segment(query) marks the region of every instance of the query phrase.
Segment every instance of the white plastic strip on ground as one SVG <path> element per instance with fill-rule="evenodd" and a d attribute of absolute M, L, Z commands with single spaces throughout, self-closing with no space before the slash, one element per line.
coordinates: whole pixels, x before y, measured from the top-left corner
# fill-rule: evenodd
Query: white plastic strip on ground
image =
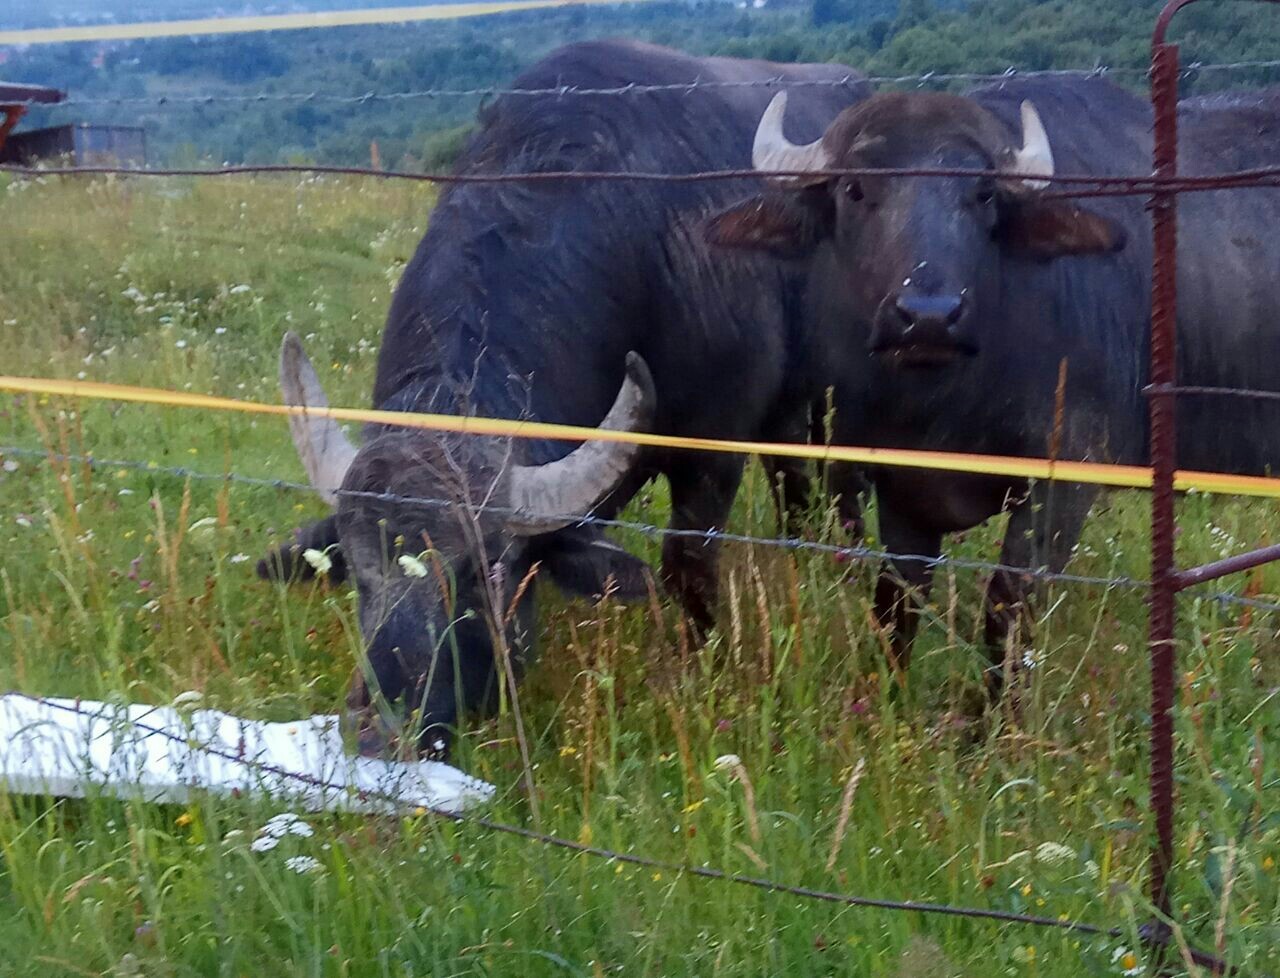
<path fill-rule="evenodd" d="M 210 710 L 30 697 L 14 693 L 0 695 L 0 789 L 11 793 L 77 797 L 98 793 L 153 802 L 187 802 L 193 791 L 224 795 L 264 795 L 309 809 L 384 812 L 421 806 L 455 814 L 491 798 L 495 788 L 439 761 L 396 762 L 351 756 L 345 752 L 335 716 L 316 716 L 288 723 L 265 723 Z"/>

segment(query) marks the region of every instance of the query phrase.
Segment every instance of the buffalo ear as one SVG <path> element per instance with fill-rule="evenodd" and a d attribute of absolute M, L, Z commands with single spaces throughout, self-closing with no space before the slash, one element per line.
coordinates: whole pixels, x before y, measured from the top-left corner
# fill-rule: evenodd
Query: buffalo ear
<path fill-rule="evenodd" d="M 341 551 L 338 546 L 339 538 L 335 516 L 331 516 L 295 531 L 293 541 L 273 549 L 257 563 L 257 573 L 260 578 L 288 583 L 311 580 L 316 577 L 316 571 L 303 555 L 306 550 L 323 551 L 329 557 L 331 566 L 326 575 L 329 582 L 335 584 L 343 582 L 347 576 L 347 567 Z"/>
<path fill-rule="evenodd" d="M 622 602 L 642 601 L 649 596 L 651 571 L 647 564 L 598 534 L 578 534 L 570 532 L 551 535 L 545 545 L 538 547 L 535 554 L 554 583 L 565 592 L 594 600 L 608 595 Z"/>
<path fill-rule="evenodd" d="M 1123 249 L 1127 241 L 1127 234 L 1124 228 L 1113 220 L 1082 208 L 1070 201 L 1022 198 L 1008 202 L 1003 208 L 997 232 L 1001 241 L 1013 251 L 1044 260 L 1069 256 L 1110 254 Z"/>
<path fill-rule="evenodd" d="M 771 190 L 727 209 L 711 217 L 704 226 L 704 237 L 712 246 L 763 251 L 780 258 L 803 258 L 824 238 L 831 234 L 834 223 L 834 205 L 827 184 L 823 182 L 798 189 Z"/>

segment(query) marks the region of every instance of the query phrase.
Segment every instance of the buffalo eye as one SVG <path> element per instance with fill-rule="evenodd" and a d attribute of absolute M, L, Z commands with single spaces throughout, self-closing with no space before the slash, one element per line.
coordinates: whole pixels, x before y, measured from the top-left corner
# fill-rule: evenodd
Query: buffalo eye
<path fill-rule="evenodd" d="M 854 202 L 859 202 L 864 199 L 864 195 L 861 183 L 857 180 L 848 180 L 841 183 L 841 189 L 846 198 Z"/>
<path fill-rule="evenodd" d="M 993 181 L 985 180 L 979 183 L 975 192 L 974 198 L 977 203 L 981 205 L 987 205 L 995 198 L 995 186 Z"/>

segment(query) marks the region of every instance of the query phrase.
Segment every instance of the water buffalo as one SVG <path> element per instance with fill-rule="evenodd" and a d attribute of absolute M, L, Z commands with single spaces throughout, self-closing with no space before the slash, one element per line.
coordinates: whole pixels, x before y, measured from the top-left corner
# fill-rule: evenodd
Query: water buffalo
<path fill-rule="evenodd" d="M 792 273 L 759 256 L 713 263 L 699 230 L 703 214 L 759 187 L 758 181 L 678 183 L 558 180 L 551 182 L 453 186 L 442 193 L 425 236 L 396 290 L 383 335 L 372 402 L 379 408 L 558 422 L 651 430 L 681 435 L 792 439 L 808 405 L 821 396 L 819 364 L 829 355 L 788 316 L 798 289 Z M 337 510 L 262 560 L 263 576 L 306 576 L 305 550 L 329 548 L 332 577 L 354 577 L 369 668 L 351 679 L 347 717 L 364 753 L 386 752 L 405 731 L 382 705 L 396 700 L 418 711 L 419 748 L 445 751 L 461 710 L 493 703 L 495 665 L 509 649 L 517 674 L 529 648 L 535 590 L 532 567 L 572 593 L 637 598 L 647 594 L 645 565 L 576 519 L 589 512 L 610 517 L 657 473 L 670 482 L 673 529 L 723 527 L 742 472 L 741 457 L 636 450 L 593 441 L 570 452 L 563 442 L 478 440 L 397 427 L 368 427 L 357 451 L 334 424 L 295 418 L 293 437 L 313 481 Z M 768 87 L 722 87 L 609 95 L 506 95 L 481 112 L 479 129 L 455 167 L 462 175 L 586 171 L 686 172 L 748 167 L 757 122 L 772 93 Z M 846 67 L 700 58 L 641 43 L 599 42 L 563 47 L 516 80 L 517 90 L 787 80 L 827 82 L 794 90 L 792 123 L 798 136 L 812 138 L 865 90 Z M 716 546 L 674 536 L 663 543 L 662 576 L 696 624 L 710 623 L 715 598 Z M 281 357 L 286 401 L 318 407 L 325 397 L 296 338 L 288 338 Z M 424 506 L 379 496 L 445 499 L 447 506 Z"/>
<path fill-rule="evenodd" d="M 759 169 L 942 168 L 999 171 L 999 177 L 797 179 L 718 214 L 708 224 L 709 238 L 723 246 L 762 249 L 802 261 L 810 276 L 805 312 L 815 332 L 840 330 L 846 338 L 837 398 L 836 441 L 879 446 L 1136 463 L 1146 462 L 1151 244 L 1141 197 L 1071 201 L 1046 191 L 1044 175 L 1138 175 L 1151 172 L 1151 111 L 1143 100 L 1100 79 L 1012 81 L 962 95 L 882 92 L 844 111 L 819 141 L 796 146 L 781 134 L 782 95 L 761 118 L 756 158 Z M 1188 384 L 1280 390 L 1280 244 L 1272 230 L 1280 220 L 1280 194 L 1258 189 L 1188 195 L 1180 200 L 1179 380 Z M 1091 487 L 947 474 L 884 467 L 869 473 L 876 490 L 882 543 L 892 552 L 936 557 L 944 534 L 969 528 L 1006 509 L 1011 513 L 1000 562 L 1017 567 L 1064 567 L 1097 491 Z M 1280 158 L 1280 98 L 1274 92 L 1187 100 L 1179 108 L 1183 173 L 1218 173 L 1270 163 Z M 1280 409 L 1273 403 L 1194 397 L 1179 404 L 1180 466 L 1260 474 L 1280 460 Z M 987 587 L 986 636 L 993 663 L 986 673 L 998 691 L 1017 618 L 1031 594 L 1024 575 L 997 572 Z M 933 568 L 923 561 L 898 561 L 877 587 L 877 614 L 895 627 L 894 650 L 905 665 L 916 617 L 901 584 L 926 593 Z M 1065 372 L 1060 426 L 1054 423 L 1060 371 Z"/>

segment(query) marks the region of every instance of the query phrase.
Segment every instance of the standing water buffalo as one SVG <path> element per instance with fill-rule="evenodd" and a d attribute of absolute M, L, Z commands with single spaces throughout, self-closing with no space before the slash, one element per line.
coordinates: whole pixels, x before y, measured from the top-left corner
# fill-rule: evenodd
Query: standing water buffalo
<path fill-rule="evenodd" d="M 808 404 L 820 396 L 826 352 L 788 316 L 799 290 L 793 274 L 758 256 L 713 263 L 699 229 L 704 214 L 754 190 L 757 182 L 560 181 L 454 186 L 442 193 L 427 232 L 396 290 L 383 336 L 372 402 L 379 408 L 591 425 L 723 438 L 792 438 Z M 443 752 L 461 711 L 493 703 L 495 665 L 509 649 L 519 671 L 533 623 L 533 565 L 569 592 L 636 598 L 648 593 L 644 565 L 577 520 L 587 512 L 611 517 L 653 475 L 665 475 L 671 488 L 673 529 L 723 527 L 741 475 L 741 457 L 639 450 L 610 442 L 590 442 L 570 452 L 563 442 L 466 438 L 392 426 L 369 426 L 357 451 L 332 421 L 294 418 L 293 436 L 311 479 L 337 511 L 261 561 L 263 576 L 306 576 L 305 549 L 331 549 L 332 576 L 354 578 L 369 669 L 351 680 L 346 718 L 365 754 L 389 750 L 404 732 L 384 704 L 398 701 L 417 713 L 418 747 Z M 813 138 L 865 89 L 844 67 L 694 58 L 654 46 L 623 42 L 578 44 L 561 49 L 517 79 L 517 90 L 756 82 L 762 85 L 606 95 L 507 95 L 487 108 L 455 171 L 464 175 L 565 171 L 690 172 L 747 166 L 769 79 L 825 83 L 796 89 L 792 122 L 798 137 Z M 715 597 L 716 547 L 699 540 L 671 536 L 663 544 L 663 578 L 697 625 L 709 623 Z M 327 402 L 297 338 L 287 337 L 282 354 L 282 385 L 288 402 L 320 407 Z M 403 497 L 444 500 L 437 507 L 404 501 Z"/>
<path fill-rule="evenodd" d="M 1151 246 L 1142 198 L 1101 198 L 1084 206 L 1046 193 L 1045 175 L 1139 175 L 1151 172 L 1151 114 L 1146 102 L 1106 82 L 1081 79 L 1011 82 L 959 95 L 881 93 L 844 111 L 818 142 L 795 146 L 781 134 L 784 95 L 761 117 L 755 163 L 760 169 L 937 168 L 1000 171 L 999 177 L 800 179 L 717 215 L 708 226 L 712 242 L 803 258 L 811 278 L 805 302 L 811 331 L 844 333 L 835 430 L 837 442 L 920 449 L 1139 463 L 1146 461 Z M 1186 384 L 1280 390 L 1280 194 L 1266 188 L 1185 195 L 1180 202 L 1179 381 Z M 1002 564 L 1063 568 L 1097 491 L 1087 486 L 1024 482 L 1002 478 L 885 468 L 869 472 L 877 494 L 882 543 L 895 553 L 936 557 L 944 534 L 969 528 L 1008 508 Z M 1180 106 L 1181 173 L 1210 175 L 1280 160 L 1280 97 L 1274 92 L 1191 99 Z M 1261 474 L 1280 462 L 1280 409 L 1273 403 L 1196 397 L 1179 405 L 1180 466 Z M 989 582 L 986 618 L 990 687 L 998 691 L 1018 615 L 1029 597 L 1024 575 L 999 572 Z M 925 561 L 898 561 L 877 587 L 877 614 L 895 627 L 894 650 L 904 665 L 917 617 L 901 584 L 926 593 L 933 568 Z M 1062 424 L 1054 425 L 1060 369 L 1066 371 Z"/>

